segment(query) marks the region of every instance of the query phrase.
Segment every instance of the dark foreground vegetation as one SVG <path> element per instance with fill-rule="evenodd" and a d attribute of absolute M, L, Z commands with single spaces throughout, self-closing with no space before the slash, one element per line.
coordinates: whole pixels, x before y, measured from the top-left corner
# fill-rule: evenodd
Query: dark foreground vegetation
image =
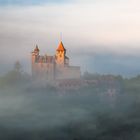
<path fill-rule="evenodd" d="M 17 63 L 12 71 L 0 78 L 0 140 L 139 140 L 140 138 L 140 79 L 140 75 L 134 78 L 126 79 L 119 76 L 90 74 L 86 73 L 82 78 L 88 80 L 90 79 L 98 82 L 95 84 L 83 87 L 77 90 L 68 90 L 62 91 L 50 86 L 46 87 L 35 87 L 32 85 L 32 81 L 30 77 L 22 71 L 19 64 Z"/>

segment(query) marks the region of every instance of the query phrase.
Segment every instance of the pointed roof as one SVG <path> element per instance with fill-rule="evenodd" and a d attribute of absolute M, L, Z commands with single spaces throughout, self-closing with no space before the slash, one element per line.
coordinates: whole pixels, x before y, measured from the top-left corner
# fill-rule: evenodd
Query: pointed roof
<path fill-rule="evenodd" d="M 39 52 L 40 51 L 38 47 L 38 45 L 36 45 L 36 49 L 35 47 L 34 52 Z"/>
<path fill-rule="evenodd" d="M 66 51 L 66 49 L 65 49 L 63 44 L 62 41 L 61 41 L 57 49 L 57 51 Z"/>

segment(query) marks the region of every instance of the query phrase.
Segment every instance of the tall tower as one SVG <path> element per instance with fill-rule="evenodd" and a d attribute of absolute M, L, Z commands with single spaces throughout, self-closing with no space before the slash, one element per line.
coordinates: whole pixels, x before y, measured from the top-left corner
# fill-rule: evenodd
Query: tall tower
<path fill-rule="evenodd" d="M 32 76 L 34 76 L 36 72 L 35 73 L 36 69 L 35 64 L 36 63 L 39 56 L 39 51 L 40 51 L 37 45 L 36 46 L 33 52 L 32 53 L 32 59 L 31 57 L 32 61 Z"/>
<path fill-rule="evenodd" d="M 66 50 L 64 47 L 63 43 L 61 42 L 63 41 L 61 41 L 56 51 L 56 64 L 60 66 L 64 66 L 65 64 Z"/>

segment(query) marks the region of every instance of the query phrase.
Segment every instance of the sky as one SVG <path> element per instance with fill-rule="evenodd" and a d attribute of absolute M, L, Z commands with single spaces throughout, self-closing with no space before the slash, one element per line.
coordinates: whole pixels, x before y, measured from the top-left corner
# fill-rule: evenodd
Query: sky
<path fill-rule="evenodd" d="M 71 63 L 75 65 L 80 65 L 83 70 L 88 70 L 94 72 L 124 74 L 128 73 L 132 74 L 139 74 L 140 68 L 139 60 L 140 58 L 140 17 L 139 19 L 140 11 L 139 7 L 140 3 L 139 0 L 117 0 L 119 1 L 111 0 L 39 0 L 0 0 L 0 60 L 1 68 L 0 73 L 11 67 L 16 60 L 18 60 L 22 62 L 25 69 L 29 72 L 30 62 L 30 53 L 33 49 L 36 44 L 38 44 L 41 50 L 42 54 L 46 53 L 52 55 L 57 47 L 59 43 L 60 39 L 60 34 L 62 34 L 62 39 L 65 46 L 68 51 L 68 54 L 71 59 Z M 81 59 L 83 63 L 81 65 Z"/>

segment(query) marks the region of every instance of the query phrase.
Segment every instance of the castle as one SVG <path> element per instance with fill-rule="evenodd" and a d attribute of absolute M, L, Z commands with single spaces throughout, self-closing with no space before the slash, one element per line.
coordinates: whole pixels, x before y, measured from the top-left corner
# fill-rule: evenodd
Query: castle
<path fill-rule="evenodd" d="M 70 66 L 69 63 L 69 59 L 66 55 L 66 50 L 62 42 L 62 40 L 56 50 L 56 51 L 55 55 L 51 56 L 47 55 L 42 56 L 41 54 L 40 56 L 40 51 L 37 45 L 36 46 L 36 47 L 32 53 L 32 77 L 36 79 L 47 81 L 51 81 L 49 82 L 56 81 L 62 81 L 67 80 L 73 81 L 71 80 L 76 80 L 80 79 L 81 75 L 80 67 L 78 66 Z"/>

